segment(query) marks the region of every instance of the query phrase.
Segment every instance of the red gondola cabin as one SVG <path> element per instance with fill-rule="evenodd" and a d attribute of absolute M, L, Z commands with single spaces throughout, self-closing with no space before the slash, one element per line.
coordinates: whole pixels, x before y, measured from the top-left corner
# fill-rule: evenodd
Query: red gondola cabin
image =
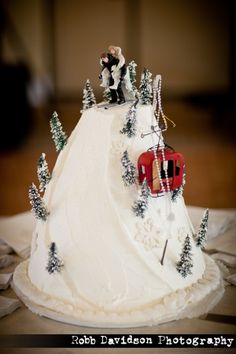
<path fill-rule="evenodd" d="M 162 189 L 157 171 L 157 162 L 161 173 L 161 178 L 163 185 L 166 191 L 166 178 L 164 168 L 163 168 L 165 163 L 167 166 L 167 171 L 170 189 L 172 191 L 181 186 L 183 181 L 184 163 L 183 155 L 179 153 L 170 148 L 164 148 L 165 161 L 163 162 L 162 154 L 160 150 L 157 150 L 157 161 L 156 163 L 154 153 L 151 149 L 141 154 L 138 160 L 138 171 L 140 184 L 146 178 L 152 196 L 156 196 L 160 193 L 165 192 Z"/>

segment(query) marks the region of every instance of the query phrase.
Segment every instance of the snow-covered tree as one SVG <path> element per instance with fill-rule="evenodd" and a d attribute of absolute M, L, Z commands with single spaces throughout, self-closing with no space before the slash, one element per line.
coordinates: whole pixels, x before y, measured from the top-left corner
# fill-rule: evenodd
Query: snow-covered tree
<path fill-rule="evenodd" d="M 106 88 L 103 93 L 103 98 L 105 102 L 110 103 L 110 102 L 112 99 L 111 92 L 109 88 Z"/>
<path fill-rule="evenodd" d="M 123 168 L 122 178 L 124 182 L 125 186 L 127 186 L 131 185 L 135 183 L 136 179 L 137 172 L 135 167 L 131 161 L 130 161 L 127 150 L 126 151 L 125 150 L 121 159 L 121 163 Z"/>
<path fill-rule="evenodd" d="M 181 197 L 183 193 L 183 190 L 182 185 L 174 190 L 173 191 L 171 197 L 172 201 L 175 202 L 176 202 L 176 201 L 180 195 Z"/>
<path fill-rule="evenodd" d="M 204 212 L 203 216 L 199 229 L 198 233 L 196 237 L 196 245 L 202 248 L 203 248 L 206 242 L 207 233 L 208 227 L 209 209 L 206 209 Z"/>
<path fill-rule="evenodd" d="M 192 247 L 191 248 L 190 238 L 188 234 L 185 239 L 183 249 L 181 254 L 180 255 L 180 259 L 176 266 L 177 271 L 185 278 L 187 275 L 192 274 L 191 269 L 193 266 L 192 259 L 192 255 L 191 251 Z"/>
<path fill-rule="evenodd" d="M 62 267 L 63 267 L 63 262 L 58 258 L 57 254 L 57 250 L 55 242 L 52 242 L 50 245 L 49 250 L 49 254 L 48 263 L 46 267 L 46 271 L 47 270 L 49 274 L 52 274 L 56 272 L 60 272 Z"/>
<path fill-rule="evenodd" d="M 185 168 L 184 166 L 183 178 L 181 186 L 177 188 L 174 190 L 173 191 L 171 197 L 172 201 L 174 202 L 176 201 L 178 197 L 183 195 L 184 187 L 184 186 L 186 183 L 186 175 Z"/>
<path fill-rule="evenodd" d="M 93 90 L 91 86 L 89 78 L 88 80 L 87 78 L 85 86 L 83 90 L 83 102 L 82 100 L 83 106 L 83 110 L 82 108 L 81 113 L 88 109 L 92 107 L 96 104 L 96 99 Z"/>
<path fill-rule="evenodd" d="M 54 112 L 50 120 L 50 125 L 51 129 L 52 137 L 54 141 L 56 149 L 56 151 L 60 151 L 63 149 L 67 142 L 67 137 L 64 131 L 63 130 L 61 123 L 58 116 L 57 112 Z"/>
<path fill-rule="evenodd" d="M 45 156 L 46 156 L 45 153 L 42 153 L 39 159 L 37 167 L 37 173 L 40 185 L 39 186 L 39 190 L 40 192 L 44 192 L 46 188 L 46 186 L 49 182 L 51 178 L 47 162 Z"/>
<path fill-rule="evenodd" d="M 151 77 L 152 75 L 149 71 L 149 70 L 145 68 L 141 76 L 141 80 L 139 90 L 139 98 L 140 104 L 145 105 L 152 104 L 153 93 L 152 92 L 152 81 Z"/>
<path fill-rule="evenodd" d="M 149 189 L 146 179 L 143 180 L 142 186 L 139 192 L 139 196 L 137 200 L 137 201 L 134 202 L 134 207 L 133 205 L 132 209 L 136 216 L 138 216 L 142 218 L 144 218 L 146 210 L 147 210 L 148 206 Z"/>
<path fill-rule="evenodd" d="M 34 212 L 36 218 L 41 220 L 46 221 L 47 217 L 49 214 L 42 199 L 41 198 L 37 189 L 37 188 L 34 183 L 32 183 L 29 189 L 29 195 L 30 203 L 32 207 L 32 211 Z"/>
<path fill-rule="evenodd" d="M 124 126 L 120 132 L 121 133 L 126 135 L 130 138 L 136 135 L 136 120 L 137 106 L 138 100 L 136 100 L 131 106 L 126 115 L 125 120 Z"/>
<path fill-rule="evenodd" d="M 138 92 L 137 88 L 135 84 L 136 80 L 136 69 L 137 65 L 133 59 L 128 65 L 128 68 L 127 66 L 129 73 L 130 79 L 133 91 L 136 97 L 138 96 Z"/>

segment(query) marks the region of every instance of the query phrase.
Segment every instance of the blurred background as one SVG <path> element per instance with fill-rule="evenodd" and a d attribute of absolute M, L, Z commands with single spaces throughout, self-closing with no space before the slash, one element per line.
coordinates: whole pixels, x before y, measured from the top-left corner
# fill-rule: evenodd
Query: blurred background
<path fill-rule="evenodd" d="M 215 208 L 227 208 L 236 207 L 236 161 L 235 157 L 236 149 L 235 138 L 236 98 L 236 24 L 234 4 L 233 0 L 84 0 L 0 0 L 0 69 L 1 99 L 0 116 L 1 121 L 0 152 L 0 215 L 10 215 L 30 209 L 27 190 L 32 181 L 37 182 L 36 168 L 38 159 L 41 153 L 45 151 L 50 170 L 52 170 L 57 156 L 50 134 L 49 120 L 53 110 L 57 111 L 68 136 L 79 121 L 82 98 L 82 92 L 86 79 L 90 80 L 98 102 L 102 99 L 102 90 L 98 76 L 100 71 L 99 58 L 111 43 L 122 48 L 127 63 L 134 59 L 138 65 L 137 70 L 137 86 L 143 69 L 146 66 L 154 75 L 161 74 L 163 81 L 162 94 L 164 113 L 178 124 L 175 129 L 169 129 L 165 137 L 167 143 L 186 156 L 187 180 L 184 195 L 187 204 Z"/>

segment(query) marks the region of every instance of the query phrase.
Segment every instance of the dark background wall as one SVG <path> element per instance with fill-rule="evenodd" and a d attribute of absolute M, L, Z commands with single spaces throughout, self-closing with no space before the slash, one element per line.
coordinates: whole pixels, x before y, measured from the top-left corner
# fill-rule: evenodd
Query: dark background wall
<path fill-rule="evenodd" d="M 109 44 L 121 46 L 128 62 L 135 58 L 140 73 L 144 66 L 149 68 L 153 74 L 162 73 L 165 81 L 165 86 L 169 95 L 177 95 L 193 93 L 208 93 L 226 91 L 229 86 L 231 44 L 230 39 L 230 2 L 219 0 L 212 1 L 196 0 L 85 0 L 8 0 L 2 1 L 10 19 L 17 32 L 25 51 L 17 49 L 9 39 L 9 27 L 4 36 L 4 57 L 6 61 L 14 61 L 23 57 L 29 64 L 34 76 L 42 82 L 46 75 L 52 82 L 56 93 L 61 97 L 75 97 L 81 90 L 88 75 L 97 90 L 99 68 L 98 59 L 101 52 L 105 51 Z"/>
<path fill-rule="evenodd" d="M 236 111 L 235 107 L 236 59 L 235 51 L 236 39 L 235 1 L 230 0 L 76 0 L 0 0 L 0 95 L 1 99 L 0 120 L 1 125 L 0 152 L 0 214 L 11 214 L 29 209 L 28 187 L 33 180 L 37 184 L 36 165 L 40 154 L 44 151 L 47 155 L 47 160 L 52 171 L 57 156 L 50 136 L 49 119 L 53 111 L 57 110 L 68 136 L 79 120 L 82 98 L 82 92 L 86 78 L 90 79 L 98 101 L 102 98 L 102 91 L 98 77 L 100 71 L 99 56 L 111 44 L 121 46 L 127 61 L 134 59 L 138 63 L 137 78 L 138 85 L 142 69 L 146 66 L 154 75 L 161 74 L 163 81 L 163 105 L 165 113 L 178 124 L 176 128 L 168 131 L 165 137 L 168 143 L 184 154 L 187 167 L 187 182 L 184 195 L 187 204 L 212 207 L 235 207 L 236 194 L 235 190 L 236 169 L 235 156 L 236 152 L 235 133 Z"/>

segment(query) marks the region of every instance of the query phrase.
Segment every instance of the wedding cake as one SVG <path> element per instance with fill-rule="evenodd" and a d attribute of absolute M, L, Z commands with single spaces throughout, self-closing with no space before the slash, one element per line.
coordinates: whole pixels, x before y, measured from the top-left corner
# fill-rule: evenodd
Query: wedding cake
<path fill-rule="evenodd" d="M 156 111 L 156 104 L 142 102 L 139 97 L 139 101 L 127 101 L 121 105 L 103 104 L 97 105 L 93 102 L 90 108 L 85 108 L 78 123 L 68 140 L 62 129 L 56 112 L 51 125 L 59 154 L 52 175 L 46 174 L 45 154 L 41 155 L 41 166 L 38 171 L 41 178 L 41 198 L 35 184 L 31 188 L 31 203 L 38 219 L 33 236 L 30 259 L 21 263 L 14 273 L 13 284 L 15 291 L 32 311 L 57 320 L 74 324 L 98 327 L 132 327 L 157 324 L 177 319 L 195 317 L 207 312 L 218 302 L 223 292 L 220 272 L 214 261 L 202 251 L 202 241 L 205 237 L 206 222 L 198 235 L 193 228 L 182 196 L 185 172 L 182 156 L 166 145 L 162 134 L 168 124 L 159 102 L 159 111 Z M 181 175 L 181 183 L 174 189 L 177 175 Z M 152 173 L 153 179 L 148 177 L 148 171 Z M 154 90 L 154 98 L 158 96 Z"/>

